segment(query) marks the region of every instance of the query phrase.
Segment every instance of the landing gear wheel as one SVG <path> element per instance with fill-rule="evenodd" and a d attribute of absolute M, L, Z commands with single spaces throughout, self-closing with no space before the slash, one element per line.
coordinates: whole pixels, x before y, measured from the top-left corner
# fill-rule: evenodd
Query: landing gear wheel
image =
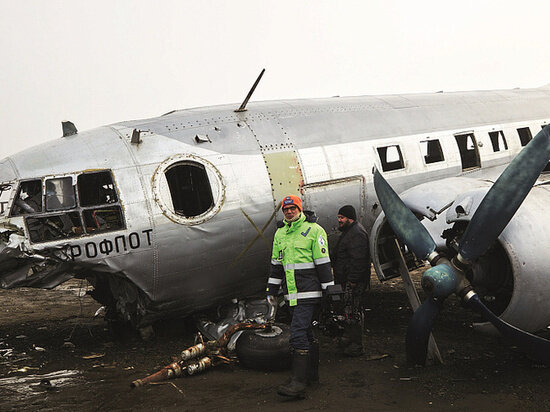
<path fill-rule="evenodd" d="M 277 371 L 289 369 L 291 361 L 289 345 L 290 329 L 288 325 L 278 323 L 273 325 L 269 329 L 253 330 L 246 330 L 238 339 L 236 345 L 236 350 L 237 356 L 241 364 L 247 368 L 265 371 Z"/>

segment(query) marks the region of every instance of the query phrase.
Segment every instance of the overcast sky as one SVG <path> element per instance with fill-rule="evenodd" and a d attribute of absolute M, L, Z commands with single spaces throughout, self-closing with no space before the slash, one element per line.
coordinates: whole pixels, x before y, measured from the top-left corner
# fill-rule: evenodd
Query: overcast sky
<path fill-rule="evenodd" d="M 260 100 L 396 93 L 467 90 L 542 86 L 550 82 L 550 1 L 519 1 L 449 0 L 427 1 L 364 0 L 358 1 L 279 1 L 197 0 L 192 1 L 84 0 L 0 0 L 0 92 L 2 157 L 36 144 L 61 137 L 61 120 L 72 120 L 81 131 L 120 121 L 156 116 L 174 109 L 241 102 L 261 69 L 266 67 L 266 73 L 252 100 Z"/>

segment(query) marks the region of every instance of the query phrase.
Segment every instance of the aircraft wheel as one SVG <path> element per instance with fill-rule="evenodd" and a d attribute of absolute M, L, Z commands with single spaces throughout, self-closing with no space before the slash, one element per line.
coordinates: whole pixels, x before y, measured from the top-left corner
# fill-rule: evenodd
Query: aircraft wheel
<path fill-rule="evenodd" d="M 238 339 L 236 345 L 236 350 L 237 356 L 240 362 L 244 367 L 257 370 L 269 371 L 284 370 L 289 368 L 291 362 L 289 345 L 290 329 L 288 325 L 277 323 L 267 330 L 246 330 Z"/>

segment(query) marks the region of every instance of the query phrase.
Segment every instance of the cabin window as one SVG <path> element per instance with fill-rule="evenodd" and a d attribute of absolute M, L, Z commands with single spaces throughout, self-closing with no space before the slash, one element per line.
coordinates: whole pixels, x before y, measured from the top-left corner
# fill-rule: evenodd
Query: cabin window
<path fill-rule="evenodd" d="M 522 146 L 523 146 L 527 145 L 532 138 L 532 135 L 530 130 L 528 126 L 523 128 L 518 128 L 517 131 L 520 139 L 521 145 Z"/>
<path fill-rule="evenodd" d="M 502 131 L 492 131 L 494 132 L 489 132 L 489 137 L 490 137 L 493 149 L 493 152 L 497 152 L 503 150 L 508 150 L 508 148 L 506 140 Z"/>
<path fill-rule="evenodd" d="M 36 180 L 21 182 L 12 210 L 11 216 L 18 216 L 26 214 L 42 213 L 42 180 Z"/>
<path fill-rule="evenodd" d="M 436 140 L 431 140 L 421 141 L 420 145 L 425 164 L 429 164 L 443 161 L 444 157 L 442 149 L 439 140 L 435 139 Z"/>
<path fill-rule="evenodd" d="M 76 199 L 74 186 L 72 177 L 64 177 L 62 178 L 46 179 L 46 211 L 52 211 L 75 208 L 76 204 Z"/>
<path fill-rule="evenodd" d="M 377 148 L 378 153 L 383 171 L 391 171 L 405 168 L 402 155 L 400 149 L 399 145 L 390 145 L 392 146 L 381 147 Z"/>
<path fill-rule="evenodd" d="M 7 212 L 8 210 L 8 206 L 12 191 L 12 184 L 8 183 L 4 183 L 6 184 L 0 184 L 0 216 L 4 216 Z"/>
<path fill-rule="evenodd" d="M 476 142 L 475 137 L 473 133 L 468 133 L 466 134 L 455 135 L 455 137 L 460 153 L 462 165 L 462 170 L 466 170 L 478 167 L 480 167 L 480 160 Z"/>
<path fill-rule="evenodd" d="M 214 217 L 221 209 L 224 203 L 225 193 L 225 186 L 220 171 L 209 161 L 192 154 L 176 154 L 166 159 L 157 169 L 153 176 L 152 183 L 154 198 L 165 217 L 176 223 L 186 225 L 196 225 L 207 221 Z"/>
<path fill-rule="evenodd" d="M 206 169 L 202 164 L 191 162 L 176 164 L 165 172 L 171 196 L 174 210 L 176 214 L 188 217 L 192 217 L 197 216 L 205 212 L 213 206 L 214 202 L 211 188 Z"/>

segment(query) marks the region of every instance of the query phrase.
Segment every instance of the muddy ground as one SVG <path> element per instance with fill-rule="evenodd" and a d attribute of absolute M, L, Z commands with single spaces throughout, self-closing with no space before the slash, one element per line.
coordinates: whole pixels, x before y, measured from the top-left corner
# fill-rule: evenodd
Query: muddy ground
<path fill-rule="evenodd" d="M 144 377 L 171 362 L 171 358 L 192 343 L 193 334 L 175 322 L 149 342 L 144 342 L 136 337 L 114 338 L 103 320 L 91 318 L 100 305 L 84 294 L 87 285 L 74 280 L 52 291 L 21 289 L 0 292 L 0 410 L 83 410 L 87 411 L 152 410 L 204 411 L 249 409 L 254 410 L 365 410 L 382 411 L 405 410 L 445 410 L 550 411 L 550 371 L 498 339 L 479 335 L 471 327 L 474 317 L 460 306 L 454 298 L 448 299 L 444 312 L 436 322 L 434 333 L 445 363 L 421 368 L 408 366 L 404 355 L 404 336 L 411 313 L 400 281 L 373 282 L 365 333 L 366 353 L 359 358 L 346 358 L 339 353 L 331 337 L 323 336 L 321 343 L 321 385 L 301 401 L 286 402 L 275 393 L 276 387 L 287 377 L 288 372 L 268 373 L 246 370 L 238 366 L 220 366 L 201 375 L 175 379 L 167 383 L 135 389 L 130 388 L 131 381 Z M 54 388 L 39 385 L 43 378 L 48 378 Z"/>

